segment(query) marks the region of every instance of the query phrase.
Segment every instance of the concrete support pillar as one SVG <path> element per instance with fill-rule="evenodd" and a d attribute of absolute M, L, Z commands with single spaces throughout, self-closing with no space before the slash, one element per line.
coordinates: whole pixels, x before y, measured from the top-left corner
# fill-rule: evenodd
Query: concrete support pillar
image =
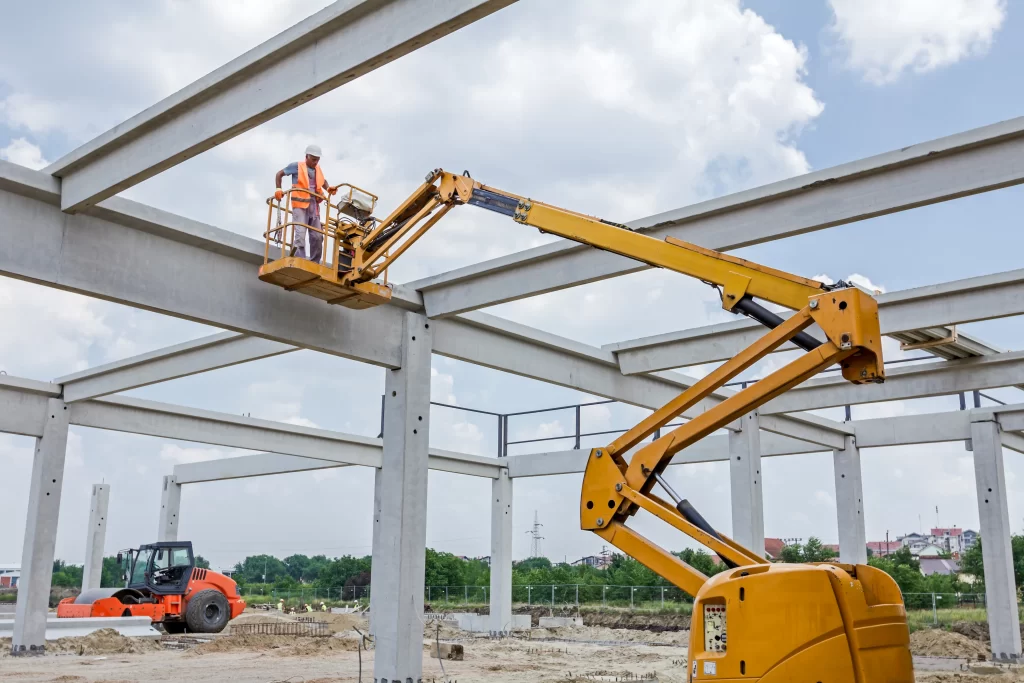
<path fill-rule="evenodd" d="M 432 334 L 429 320 L 421 314 L 406 313 L 403 326 L 402 368 L 386 372 L 382 467 L 376 471 L 371 591 L 371 608 L 375 646 L 374 683 L 419 683 L 422 673 L 423 617 L 428 465 L 428 452 Z"/>
<path fill-rule="evenodd" d="M 43 436 L 36 440 L 31 478 L 25 536 L 22 554 L 12 646 L 13 654 L 42 654 L 44 650 L 46 625 L 63 477 L 70 411 L 61 399 L 48 399 Z"/>
<path fill-rule="evenodd" d="M 82 592 L 92 589 L 100 588 L 101 582 L 109 500 L 110 486 L 105 484 L 93 485 L 86 543 L 86 551 L 83 574 L 82 587 Z"/>
<path fill-rule="evenodd" d="M 731 499 L 732 517 L 732 539 L 761 556 L 765 554 L 764 525 L 761 468 L 761 456 L 758 413 L 755 411 L 741 418 L 741 431 L 729 433 Z"/>
<path fill-rule="evenodd" d="M 491 519 L 490 594 L 490 631 L 494 633 L 510 631 L 512 623 L 512 596 L 513 480 L 509 478 L 507 468 L 501 468 L 499 477 L 492 482 Z"/>
<path fill-rule="evenodd" d="M 972 421 L 971 427 L 985 579 L 987 616 L 990 630 L 993 659 L 1020 661 L 1022 649 L 1016 586 L 1014 576 L 1010 526 L 1007 502 L 1003 453 L 998 424 L 990 414 L 985 421 Z"/>
<path fill-rule="evenodd" d="M 163 486 L 161 494 L 161 505 L 159 523 L 157 535 L 157 541 L 177 541 L 180 515 L 181 486 L 173 475 L 168 475 L 163 477 Z"/>
<path fill-rule="evenodd" d="M 863 491 L 860 453 L 853 436 L 846 436 L 845 448 L 834 450 L 834 469 L 840 561 L 851 564 L 867 564 L 866 530 L 863 509 Z"/>

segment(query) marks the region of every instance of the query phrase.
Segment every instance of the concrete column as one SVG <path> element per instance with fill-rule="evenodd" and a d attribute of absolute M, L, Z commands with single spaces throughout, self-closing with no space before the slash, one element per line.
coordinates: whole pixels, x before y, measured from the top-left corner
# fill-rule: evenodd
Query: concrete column
<path fill-rule="evenodd" d="M 161 494 L 161 505 L 157 541 L 177 541 L 180 513 L 181 486 L 173 475 L 163 476 L 163 486 Z"/>
<path fill-rule="evenodd" d="M 86 552 L 84 566 L 82 586 L 82 592 L 92 589 L 100 588 L 101 582 L 109 499 L 110 486 L 105 484 L 93 485 L 86 543 Z"/>
<path fill-rule="evenodd" d="M 731 499 L 732 517 L 732 539 L 761 556 L 765 554 L 763 503 L 762 493 L 761 456 L 758 413 L 755 411 L 741 418 L 741 431 L 729 432 Z"/>
<path fill-rule="evenodd" d="M 490 631 L 494 633 L 510 631 L 512 623 L 512 586 L 513 480 L 509 478 L 507 468 L 501 468 L 499 478 L 492 481 L 491 520 L 490 591 Z"/>
<path fill-rule="evenodd" d="M 429 424 L 432 333 L 429 320 L 421 314 L 406 313 L 403 326 L 402 368 L 386 372 L 382 467 L 376 472 L 371 591 L 373 628 L 375 639 L 374 683 L 416 683 L 421 680 L 422 668 L 423 623 Z"/>
<path fill-rule="evenodd" d="M 840 561 L 851 564 L 867 564 L 866 534 L 863 507 L 863 495 L 861 462 L 859 449 L 853 436 L 847 436 L 845 448 L 834 450 L 834 469 Z"/>
<path fill-rule="evenodd" d="M 990 415 L 986 421 L 972 421 L 971 427 L 985 579 L 987 613 L 993 658 L 1000 660 L 1020 660 L 1022 649 L 1016 586 L 1014 576 L 1011 540 L 1002 445 L 998 425 Z"/>
<path fill-rule="evenodd" d="M 61 399 L 48 399 L 43 436 L 36 440 L 31 478 L 26 526 L 22 556 L 12 646 L 13 654 L 42 654 L 44 650 L 46 625 L 53 565 L 69 423 L 69 411 Z"/>

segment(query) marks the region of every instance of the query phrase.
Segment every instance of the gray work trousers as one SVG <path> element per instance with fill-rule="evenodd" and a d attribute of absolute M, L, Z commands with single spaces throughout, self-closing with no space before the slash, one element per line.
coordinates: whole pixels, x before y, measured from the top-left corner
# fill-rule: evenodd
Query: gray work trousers
<path fill-rule="evenodd" d="M 293 255 L 316 262 L 321 260 L 323 241 L 323 234 L 314 230 L 309 230 L 303 225 L 294 225 Z M 320 210 L 318 204 L 311 202 L 307 209 L 293 208 L 293 222 L 306 224 L 315 228 L 321 228 Z"/>

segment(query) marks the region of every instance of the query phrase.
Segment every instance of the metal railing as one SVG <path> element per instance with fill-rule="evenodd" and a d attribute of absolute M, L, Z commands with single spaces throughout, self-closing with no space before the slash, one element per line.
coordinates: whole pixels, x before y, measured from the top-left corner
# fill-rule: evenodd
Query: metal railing
<path fill-rule="evenodd" d="M 940 621 L 939 610 L 962 609 L 984 610 L 986 606 L 984 593 L 931 593 L 903 593 L 905 607 L 909 610 L 923 610 L 932 609 L 932 623 L 938 625 Z"/>
<path fill-rule="evenodd" d="M 429 405 L 472 413 L 497 417 L 497 457 L 507 457 L 509 446 L 552 441 L 572 440 L 574 449 L 581 449 L 581 439 L 588 437 L 621 434 L 632 428 L 615 429 L 589 432 L 582 432 L 582 409 L 589 406 L 618 403 L 614 400 L 601 400 L 532 410 L 501 413 L 454 405 L 441 402 L 431 401 Z M 574 410 L 574 431 L 570 434 L 530 439 L 509 440 L 509 418 L 553 412 L 566 410 Z M 383 438 L 386 396 L 382 395 L 378 438 Z M 681 426 L 682 422 L 666 424 L 652 435 L 652 439 L 660 438 L 663 429 Z"/>
<path fill-rule="evenodd" d="M 270 623 L 237 623 L 231 625 L 231 635 L 260 635 L 283 636 L 327 637 L 332 634 L 326 622 L 306 621 L 282 621 Z"/>
<path fill-rule="evenodd" d="M 693 604 L 693 598 L 675 586 L 636 586 L 596 584 L 514 584 L 512 588 L 512 602 L 529 606 L 548 606 L 556 609 L 568 606 L 593 605 L 629 607 L 635 609 L 650 609 Z M 427 603 L 433 606 L 440 604 L 486 604 L 489 592 L 487 586 L 426 586 L 424 592 Z"/>
<path fill-rule="evenodd" d="M 537 409 L 504 413 L 471 408 L 434 401 L 430 401 L 431 405 L 453 410 L 489 416 L 496 418 L 497 438 L 497 454 L 499 458 L 508 456 L 509 446 L 556 441 L 571 440 L 573 449 L 581 449 L 581 439 L 589 437 L 624 434 L 629 428 L 584 432 L 582 409 L 591 406 L 613 404 L 620 404 L 621 402 L 609 399 L 570 404 Z M 543 414 L 558 411 L 573 411 L 573 432 L 568 434 L 528 439 L 509 440 L 509 418 Z M 968 394 L 971 394 L 972 408 L 981 408 L 983 398 L 998 405 L 1007 405 L 1007 403 L 981 391 L 975 390 L 970 392 L 958 392 L 960 410 L 968 410 Z M 934 360 L 935 356 L 921 356 L 885 362 L 886 366 L 917 361 Z M 383 438 L 386 396 L 382 395 L 381 404 L 379 438 Z M 752 379 L 728 383 L 723 386 L 737 386 L 744 389 L 760 380 Z M 667 424 L 652 435 L 652 440 L 659 439 L 664 429 L 681 426 L 686 421 Z M 852 420 L 852 405 L 844 405 L 845 415 L 844 420 L 848 422 Z M 832 368 L 823 372 L 837 372 L 840 368 Z"/>
<path fill-rule="evenodd" d="M 270 585 L 256 584 L 248 584 L 241 588 L 242 597 L 249 602 L 276 602 L 282 600 L 289 605 L 309 603 L 318 606 L 321 601 L 330 602 L 341 602 L 364 601 L 370 598 L 370 586 L 338 586 L 334 587 L 304 586 L 292 589 L 279 590 Z"/>

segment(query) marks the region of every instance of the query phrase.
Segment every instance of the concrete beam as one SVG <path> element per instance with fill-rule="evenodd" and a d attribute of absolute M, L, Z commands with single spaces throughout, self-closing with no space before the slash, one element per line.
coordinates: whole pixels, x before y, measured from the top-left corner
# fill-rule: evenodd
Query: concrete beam
<path fill-rule="evenodd" d="M 82 592 L 101 587 L 104 551 L 109 503 L 110 485 L 104 484 L 93 485 L 87 531 L 85 559 L 83 569 Z"/>
<path fill-rule="evenodd" d="M 728 433 L 729 447 L 732 536 L 738 543 L 763 557 L 765 556 L 764 519 L 762 488 L 760 430 L 758 426 L 758 414 L 754 412 L 744 416 L 741 420 L 743 427 L 741 431 Z"/>
<path fill-rule="evenodd" d="M 158 526 L 157 538 L 158 542 L 171 541 L 177 541 L 180 517 L 181 485 L 173 475 L 163 476 L 161 494 L 161 505 Z"/>
<path fill-rule="evenodd" d="M 849 423 L 854 429 L 857 448 L 867 448 L 947 442 L 970 438 L 970 423 L 971 413 L 967 411 L 951 411 L 949 412 L 859 420 Z"/>
<path fill-rule="evenodd" d="M 840 406 L 956 394 L 961 392 L 1024 384 L 1024 352 L 1008 352 L 959 360 L 931 362 L 887 368 L 884 384 L 852 385 L 836 373 L 810 380 L 765 404 L 761 409 L 766 415 Z"/>
<path fill-rule="evenodd" d="M 840 550 L 840 562 L 852 564 L 867 564 L 866 528 L 863 510 L 863 490 L 860 452 L 855 437 L 848 437 L 846 447 L 842 449 L 836 449 L 833 453 L 837 514 L 837 521 Z"/>
<path fill-rule="evenodd" d="M 528 454 L 507 457 L 510 478 L 560 475 L 580 473 L 584 472 L 590 452 L 589 448 L 565 451 Z M 693 463 L 727 461 L 729 457 L 730 435 L 714 434 L 700 441 L 676 455 L 671 464 L 673 466 Z M 828 452 L 822 446 L 762 431 L 759 436 L 762 457 L 768 457 L 819 452 Z"/>
<path fill-rule="evenodd" d="M 60 386 L 53 384 L 0 374 L 0 432 L 35 437 L 42 437 L 47 420 L 48 399 L 60 397 Z"/>
<path fill-rule="evenodd" d="M 1009 516 L 1005 474 L 999 424 L 987 416 L 979 415 L 971 425 L 971 442 L 973 446 L 986 593 L 986 604 L 993 659 L 1004 661 L 1019 661 L 1022 656 L 1022 648 Z"/>
<path fill-rule="evenodd" d="M 179 484 L 188 484 L 265 476 L 350 466 L 336 462 L 275 453 L 259 453 L 255 454 L 201 462 L 181 464 L 174 467 L 174 474 Z M 428 469 L 487 478 L 497 478 L 502 465 L 496 458 L 459 453 L 430 448 L 428 459 Z M 375 448 L 380 452 L 380 445 Z"/>
<path fill-rule="evenodd" d="M 14 629 L 12 640 L 12 653 L 16 655 L 43 654 L 45 646 L 48 610 L 65 461 L 69 421 L 69 409 L 59 398 L 49 398 L 47 402 L 47 420 L 41 436 L 36 440 L 30 484 L 28 508 L 22 555 L 21 577 L 19 581 Z"/>
<path fill-rule="evenodd" d="M 8 162 L 0 162 L 0 214 L 6 218 L 0 226 L 0 274 L 321 351 L 394 369 L 399 360 L 401 309 L 422 310 L 422 304 L 416 293 L 396 287 L 393 305 L 360 311 L 324 306 L 322 302 L 261 283 L 254 275 L 262 259 L 262 243 L 115 197 L 90 210 L 90 215 L 66 216 L 58 211 L 59 189 L 55 179 Z M 579 386 L 582 390 L 654 408 L 671 398 L 664 376 L 640 383 L 620 375 L 613 354 L 482 314 L 437 323 L 438 353 L 547 381 L 547 375 L 531 371 L 533 359 L 562 366 L 556 374 L 564 386 L 594 385 L 596 391 Z M 779 419 L 804 429 L 799 438 L 813 438 L 832 448 L 844 430 L 835 423 L 810 416 L 790 416 Z M 473 348 L 481 337 L 506 338 L 503 347 L 515 346 L 517 355 L 504 357 L 485 348 Z M 565 367 L 600 367 L 578 382 L 566 377 Z M 155 275 L 151 262 L 174 264 Z M 652 403 L 652 391 L 666 399 Z"/>
<path fill-rule="evenodd" d="M 380 467 L 380 453 L 374 439 L 276 422 L 170 405 L 152 401 L 122 397 L 109 397 L 73 404 L 71 408 L 71 423 L 82 426 L 252 450 L 265 450 L 340 463 Z"/>
<path fill-rule="evenodd" d="M 374 519 L 371 594 L 372 629 L 375 637 L 374 680 L 418 681 L 422 674 L 423 648 L 423 610 L 426 531 L 431 355 L 431 328 L 423 315 L 406 313 L 404 323 L 401 369 L 386 372 L 383 459 L 375 480 Z"/>
<path fill-rule="evenodd" d="M 231 332 L 223 332 L 69 375 L 56 379 L 55 383 L 63 385 L 65 401 L 71 403 L 117 393 L 148 385 L 293 351 L 297 348 L 287 344 Z"/>
<path fill-rule="evenodd" d="M 60 190 L 55 179 L 8 162 L 0 162 L 0 271 L 3 275 L 218 327 L 386 367 L 397 366 L 402 312 L 394 305 L 362 311 L 326 306 L 321 301 L 265 284 L 256 277 L 262 258 L 264 243 L 119 198 L 111 198 L 85 215 L 67 216 L 59 211 Z"/>
<path fill-rule="evenodd" d="M 62 210 L 76 211 L 107 198 L 338 87 L 508 5 L 515 0 L 443 0 L 424 4 L 416 0 L 339 0 L 65 156 L 45 171 L 63 179 Z"/>
<path fill-rule="evenodd" d="M 499 477 L 492 482 L 491 511 L 490 599 L 490 632 L 494 634 L 512 631 L 512 581 L 513 497 L 513 483 L 507 468 L 503 468 Z"/>
<path fill-rule="evenodd" d="M 1000 436 L 1003 447 L 1019 453 L 1024 453 L 1024 435 L 1016 432 L 1001 432 Z"/>
<path fill-rule="evenodd" d="M 1024 269 L 982 276 L 884 294 L 878 296 L 881 333 L 889 334 L 1024 314 Z M 732 357 L 764 335 L 766 328 L 746 318 L 719 324 L 631 340 L 608 345 L 602 348 L 615 353 L 624 374 L 635 374 L 722 361 Z M 778 352 L 796 349 L 791 343 L 779 347 Z M 823 335 L 816 326 L 810 331 L 821 339 Z"/>
<path fill-rule="evenodd" d="M 1024 118 L 1018 118 L 826 169 L 635 221 L 628 225 L 659 238 L 671 236 L 706 247 L 726 251 L 1022 183 L 1024 170 L 1018 162 L 1024 152 Z M 446 316 L 647 269 L 645 265 L 623 257 L 561 241 L 410 283 L 423 294 L 429 317 Z"/>

